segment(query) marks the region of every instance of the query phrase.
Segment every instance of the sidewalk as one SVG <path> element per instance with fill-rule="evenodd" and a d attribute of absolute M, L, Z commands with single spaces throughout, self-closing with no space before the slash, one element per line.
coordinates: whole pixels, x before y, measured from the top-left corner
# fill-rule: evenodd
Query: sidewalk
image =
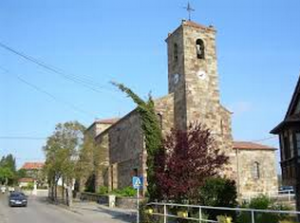
<path fill-rule="evenodd" d="M 73 206 L 69 209 L 71 211 L 80 215 L 84 216 L 87 220 L 87 222 L 93 222 L 97 223 L 101 222 L 110 223 L 131 223 L 136 222 L 136 210 L 128 210 L 116 208 L 110 208 L 106 206 L 97 204 L 98 203 L 92 202 L 82 202 L 78 201 L 80 202 L 74 202 Z"/>

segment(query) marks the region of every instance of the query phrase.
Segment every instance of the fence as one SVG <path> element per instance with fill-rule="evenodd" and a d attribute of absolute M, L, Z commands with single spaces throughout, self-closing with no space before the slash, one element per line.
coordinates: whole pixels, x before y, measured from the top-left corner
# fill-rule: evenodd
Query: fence
<path fill-rule="evenodd" d="M 270 191 L 265 193 L 259 192 L 250 192 L 243 194 L 242 199 L 246 201 L 249 201 L 254 198 L 259 196 L 260 195 L 264 195 L 270 198 L 271 199 L 275 199 L 279 201 L 294 201 L 295 199 L 295 195 L 294 190 L 284 190 L 282 191 Z"/>
<path fill-rule="evenodd" d="M 237 208 L 216 207 L 204 206 L 190 205 L 170 203 L 150 203 L 146 205 L 146 215 L 151 222 L 175 223 L 176 222 L 199 222 L 204 223 L 209 222 L 213 223 L 224 222 L 230 223 L 231 222 L 254 223 L 274 223 L 283 222 L 296 223 L 299 216 L 300 216 L 300 212 L 292 211 L 266 210 L 255 209 Z"/>

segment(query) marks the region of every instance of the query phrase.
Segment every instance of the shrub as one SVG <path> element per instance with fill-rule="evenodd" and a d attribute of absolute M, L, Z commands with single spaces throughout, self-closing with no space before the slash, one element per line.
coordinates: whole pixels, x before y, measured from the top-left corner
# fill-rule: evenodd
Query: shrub
<path fill-rule="evenodd" d="M 111 192 L 111 194 L 113 194 L 117 196 L 124 197 L 132 197 L 136 196 L 136 192 L 137 193 L 135 189 L 129 186 L 127 187 L 125 187 L 121 189 L 116 189 Z"/>
<path fill-rule="evenodd" d="M 204 206 L 223 207 L 236 207 L 237 203 L 237 194 L 235 182 L 231 180 L 223 178 L 218 177 L 216 178 L 208 178 L 205 182 L 205 183 L 199 190 L 199 203 Z M 215 220 L 218 215 L 225 215 L 232 216 L 235 220 L 235 214 L 233 211 L 213 210 L 206 210 L 207 214 L 208 214 L 210 219 L 214 219 Z"/>
<path fill-rule="evenodd" d="M 199 196 L 200 204 L 204 206 L 225 207 L 236 207 L 237 203 L 237 194 L 235 182 L 231 180 L 223 178 L 208 178 L 205 182 L 205 183 L 199 190 Z"/>
<path fill-rule="evenodd" d="M 249 204 L 244 204 L 243 207 L 245 208 L 256 209 L 260 209 L 265 210 L 263 209 L 280 210 L 291 210 L 288 206 L 280 204 L 275 204 L 275 201 L 270 199 L 267 197 L 263 195 L 260 196 L 251 200 Z M 258 223 L 267 223 L 265 222 L 272 223 L 277 223 L 281 220 L 291 220 L 291 217 L 285 214 L 267 213 L 255 213 L 255 222 Z M 251 222 L 251 214 L 248 212 L 242 212 L 238 215 L 237 219 L 237 223 L 246 223 Z"/>
<path fill-rule="evenodd" d="M 22 190 L 33 190 L 34 188 L 34 183 L 31 182 L 26 185 L 28 186 L 22 187 Z"/>
<path fill-rule="evenodd" d="M 103 195 L 104 195 L 108 194 L 108 187 L 104 186 L 100 186 L 98 189 L 98 194 Z"/>
<path fill-rule="evenodd" d="M 232 217 L 231 217 L 224 215 L 221 215 L 217 216 L 218 223 L 231 223 L 232 221 Z"/>
<path fill-rule="evenodd" d="M 150 214 L 149 211 L 151 208 L 153 212 L 158 213 L 160 212 L 157 207 L 151 207 L 146 205 L 147 203 L 147 201 L 142 201 L 140 204 L 140 210 L 139 208 L 140 216 L 140 222 L 143 223 L 163 223 L 163 218 L 162 216 L 158 216 Z"/>

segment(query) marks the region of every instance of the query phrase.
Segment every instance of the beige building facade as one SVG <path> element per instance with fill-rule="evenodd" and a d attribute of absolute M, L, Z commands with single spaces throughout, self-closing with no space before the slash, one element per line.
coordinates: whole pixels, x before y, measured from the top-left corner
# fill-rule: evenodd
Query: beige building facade
<path fill-rule="evenodd" d="M 155 100 L 155 107 L 164 135 L 168 133 L 171 128 L 186 129 L 188 124 L 192 122 L 198 122 L 203 124 L 211 130 L 217 145 L 230 159 L 230 163 L 221 174 L 233 179 L 237 182 L 239 194 L 243 194 L 247 191 L 257 191 L 264 192 L 277 189 L 275 154 L 273 148 L 250 148 L 243 150 L 234 146 L 231 128 L 231 112 L 220 103 L 219 76 L 217 65 L 216 40 L 216 30 L 211 26 L 207 27 L 190 21 L 182 21 L 181 25 L 166 38 L 168 57 L 168 88 L 169 94 L 164 97 Z M 96 174 L 96 188 L 102 185 L 108 186 L 110 189 L 121 188 L 131 185 L 131 177 L 135 175 L 143 175 L 147 180 L 146 169 L 146 155 L 143 133 L 141 127 L 141 120 L 137 111 L 133 110 L 121 119 L 113 119 L 108 124 L 107 120 L 97 121 L 88 129 L 87 133 L 93 132 L 96 142 L 108 156 L 104 160 L 98 160 L 102 167 Z M 244 174 L 249 172 L 252 167 L 257 162 L 269 173 L 260 174 L 258 179 Z"/>

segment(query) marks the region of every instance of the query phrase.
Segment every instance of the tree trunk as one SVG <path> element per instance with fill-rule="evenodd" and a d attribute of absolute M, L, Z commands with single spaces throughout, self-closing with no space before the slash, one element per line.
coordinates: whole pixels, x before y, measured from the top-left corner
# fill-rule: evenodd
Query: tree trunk
<path fill-rule="evenodd" d="M 68 206 L 71 207 L 73 203 L 72 190 L 72 186 L 70 185 L 68 185 Z"/>
<path fill-rule="evenodd" d="M 57 201 L 57 184 L 55 181 L 54 188 L 54 200 Z"/>
<path fill-rule="evenodd" d="M 49 196 L 52 201 L 54 201 L 54 183 L 51 179 L 49 182 Z"/>
<path fill-rule="evenodd" d="M 65 186 L 64 188 L 65 181 L 63 177 L 62 179 L 62 192 L 61 190 L 62 194 L 62 203 L 66 203 L 64 202 L 68 200 L 66 199 L 65 198 Z"/>

